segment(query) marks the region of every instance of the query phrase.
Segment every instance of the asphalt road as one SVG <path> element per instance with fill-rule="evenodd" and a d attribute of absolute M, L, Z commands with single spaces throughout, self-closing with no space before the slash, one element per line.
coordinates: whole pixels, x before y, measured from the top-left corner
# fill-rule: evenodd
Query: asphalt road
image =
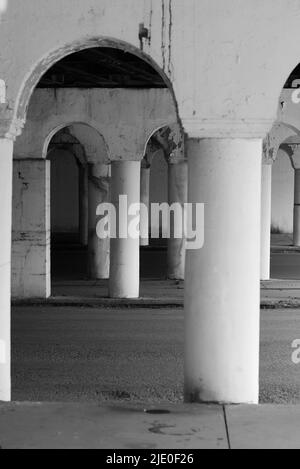
<path fill-rule="evenodd" d="M 92 401 L 96 402 L 118 400 L 157 402 L 176 402 L 182 399 L 183 377 L 183 310 L 123 309 L 114 310 L 108 309 L 48 307 L 14 307 L 12 318 L 13 329 L 12 340 L 12 371 L 13 399 L 21 401 Z M 300 403 L 300 366 L 292 363 L 291 356 L 293 351 L 291 345 L 294 340 L 300 338 L 300 310 L 268 310 L 262 312 L 261 331 L 261 402 Z"/>

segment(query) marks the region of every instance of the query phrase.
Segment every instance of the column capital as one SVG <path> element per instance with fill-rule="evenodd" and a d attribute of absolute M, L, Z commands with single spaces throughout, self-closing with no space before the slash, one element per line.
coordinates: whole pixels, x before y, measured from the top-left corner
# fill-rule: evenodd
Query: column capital
<path fill-rule="evenodd" d="M 185 155 L 184 148 L 184 135 L 182 130 L 180 126 L 178 124 L 165 128 L 158 132 L 155 137 L 157 141 L 161 146 L 164 152 L 165 158 L 168 164 L 176 164 L 184 160 Z"/>
<path fill-rule="evenodd" d="M 23 128 L 25 124 L 25 120 L 21 119 L 8 119 L 3 118 L 1 119 L 0 120 L 0 138 L 4 138 L 9 139 L 14 141 L 19 135 L 21 135 Z"/>
<path fill-rule="evenodd" d="M 264 139 L 263 143 L 263 147 L 262 162 L 263 165 L 273 165 L 273 164 L 275 161 L 277 156 L 277 152 L 276 152 L 274 147 L 271 144 L 269 135 Z"/>
<path fill-rule="evenodd" d="M 198 119 L 182 118 L 182 124 L 185 132 L 188 138 L 193 138 L 197 139 L 204 138 L 217 138 L 221 139 L 232 138 L 251 138 L 256 139 L 265 138 L 266 134 L 270 131 L 274 121 L 270 119 L 252 119 L 248 118 L 242 119 L 228 119 L 224 118 L 214 119 L 210 118 L 206 119 Z"/>

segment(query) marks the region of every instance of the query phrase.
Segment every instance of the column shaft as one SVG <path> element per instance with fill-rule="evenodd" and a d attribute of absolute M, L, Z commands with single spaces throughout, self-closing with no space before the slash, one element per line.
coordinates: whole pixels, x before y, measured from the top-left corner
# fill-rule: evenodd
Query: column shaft
<path fill-rule="evenodd" d="M 110 297 L 115 298 L 139 298 L 140 263 L 139 261 L 140 243 L 139 236 L 135 239 L 129 235 L 121 236 L 119 232 L 120 223 L 117 223 L 117 238 L 111 240 L 111 258 L 110 291 Z M 127 196 L 127 201 L 128 209 L 134 204 L 140 204 L 140 162 L 127 161 L 125 162 L 113 162 L 112 167 L 111 200 L 117 211 L 117 218 L 127 216 L 122 211 L 120 204 L 120 196 Z M 135 217 L 128 216 L 128 226 L 129 226 Z"/>
<path fill-rule="evenodd" d="M 89 164 L 89 221 L 88 219 L 89 226 L 88 256 L 89 268 L 89 277 L 93 279 L 109 279 L 110 261 L 110 238 L 100 239 L 97 234 L 97 221 L 98 223 L 97 208 L 100 203 L 106 203 L 110 201 L 110 182 L 109 173 L 110 169 L 108 165 L 102 164 Z"/>
<path fill-rule="evenodd" d="M 257 403 L 259 387 L 259 351 L 260 261 L 261 156 L 262 144 L 261 140 L 225 139 L 190 139 L 187 143 L 189 167 L 189 203 L 205 203 L 205 243 L 202 249 L 187 252 L 185 288 L 185 401 L 193 402 Z"/>
<path fill-rule="evenodd" d="M 187 202 L 188 196 L 188 165 L 186 161 L 182 161 L 176 164 L 168 164 L 168 198 L 170 206 L 175 203 L 179 203 L 182 207 Z M 183 235 L 181 239 L 173 237 L 176 230 L 175 224 L 179 220 L 172 218 L 171 223 L 171 236 L 168 242 L 168 278 L 178 280 L 184 280 L 185 270 L 185 240 Z M 182 233 L 184 234 L 183 226 L 179 226 L 179 230 L 182 229 Z"/>
<path fill-rule="evenodd" d="M 295 179 L 294 200 L 294 233 L 293 238 L 294 246 L 300 246 L 300 169 L 296 169 L 295 172 Z"/>
<path fill-rule="evenodd" d="M 272 196 L 272 165 L 268 164 L 268 165 L 262 164 L 262 190 L 261 213 L 261 280 L 270 280 L 270 261 L 271 239 L 271 218 Z"/>
<path fill-rule="evenodd" d="M 11 212 L 12 188 L 12 164 L 13 142 L 5 139 L 0 139 L 0 210 L 1 218 L 0 241 L 0 401 L 11 401 L 11 373 L 10 369 L 11 363 L 11 338 L 10 300 L 11 280 L 11 220 L 12 216 Z"/>

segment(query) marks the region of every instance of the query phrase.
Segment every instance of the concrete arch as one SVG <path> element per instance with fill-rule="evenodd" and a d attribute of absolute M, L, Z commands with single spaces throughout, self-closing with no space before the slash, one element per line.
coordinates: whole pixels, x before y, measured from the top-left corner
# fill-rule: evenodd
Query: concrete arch
<path fill-rule="evenodd" d="M 70 151 L 74 156 L 78 165 L 85 166 L 88 164 L 88 161 L 84 147 L 77 138 L 71 135 L 66 133 L 64 137 L 62 142 L 57 142 L 58 147 L 63 150 Z M 55 147 L 52 148 L 50 147 L 56 143 L 51 142 L 48 148 L 47 159 L 49 159 L 51 152 L 55 150 Z M 54 138 L 55 140 L 55 135 Z"/>
<path fill-rule="evenodd" d="M 50 130 L 48 128 L 48 133 L 44 140 L 43 148 L 42 153 L 42 158 L 47 160 L 48 149 L 52 139 L 63 129 L 71 127 L 75 125 L 80 125 L 88 127 L 93 130 L 102 141 L 105 147 L 107 157 L 109 158 L 109 148 L 107 144 L 106 140 L 102 133 L 99 132 L 97 128 L 97 123 L 93 121 L 87 122 L 82 121 L 78 121 L 66 120 L 66 122 L 59 124 Z M 89 155 L 85 148 L 85 145 L 72 135 L 70 135 L 70 139 L 68 143 L 74 143 L 74 139 L 75 140 L 82 145 L 83 151 L 80 155 L 77 155 L 79 160 L 87 164 L 91 158 L 91 155 Z M 58 117 L 63 117 L 62 115 Z"/>
<path fill-rule="evenodd" d="M 162 78 L 172 94 L 178 117 L 179 117 L 173 86 L 168 76 L 156 62 L 152 57 L 131 44 L 122 40 L 109 37 L 84 37 L 73 42 L 65 44 L 65 45 L 48 53 L 45 57 L 40 58 L 33 68 L 26 77 L 20 89 L 16 100 L 14 116 L 16 120 L 25 122 L 29 103 L 33 92 L 43 75 L 57 62 L 67 56 L 83 50 L 95 47 L 106 47 L 123 50 L 140 58 L 150 65 Z"/>

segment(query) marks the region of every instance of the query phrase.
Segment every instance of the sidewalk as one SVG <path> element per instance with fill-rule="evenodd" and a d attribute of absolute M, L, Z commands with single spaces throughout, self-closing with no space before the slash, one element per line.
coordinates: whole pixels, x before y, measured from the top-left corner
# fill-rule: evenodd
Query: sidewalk
<path fill-rule="evenodd" d="M 118 306 L 146 308 L 165 307 L 178 307 L 182 308 L 184 304 L 184 283 L 167 280 L 146 280 L 141 282 L 141 298 L 134 300 L 121 299 L 117 300 L 108 298 L 108 286 L 107 281 L 68 281 L 57 282 L 53 284 L 52 297 L 46 301 L 44 300 L 27 300 L 13 301 L 13 305 L 21 305 L 25 304 L 32 305 L 47 304 L 59 306 L 112 307 Z M 261 308 L 296 308 L 300 307 L 300 280 L 272 280 L 261 282 Z"/>
<path fill-rule="evenodd" d="M 141 281 L 140 298 L 135 300 L 113 300 L 108 297 L 108 281 L 102 280 L 98 281 L 82 280 L 73 280 L 68 281 L 64 280 L 52 282 L 52 296 L 46 303 L 51 305 L 60 306 L 110 307 L 116 307 L 120 306 L 127 307 L 151 308 L 160 307 L 177 307 L 182 308 L 184 304 L 184 282 L 159 279 L 145 279 Z M 300 308 L 300 247 L 293 247 L 292 235 L 272 235 L 272 255 L 280 260 L 277 261 L 284 271 L 284 276 L 280 267 L 272 273 L 286 279 L 265 281 L 261 282 L 261 308 Z M 32 304 L 45 304 L 44 300 L 12 301 L 15 305 Z M 295 265 L 289 265 L 291 259 L 296 260 Z M 273 267 L 276 263 L 273 258 Z"/>
<path fill-rule="evenodd" d="M 153 450 L 168 449 L 300 449 L 300 407 L 292 406 L 234 406 L 184 405 L 150 408 L 146 409 L 141 406 L 99 406 L 92 404 L 21 404 L 14 403 L 10 404 L 0 404 L 0 445 L 2 449 L 103 449 L 120 450 L 149 449 Z"/>

